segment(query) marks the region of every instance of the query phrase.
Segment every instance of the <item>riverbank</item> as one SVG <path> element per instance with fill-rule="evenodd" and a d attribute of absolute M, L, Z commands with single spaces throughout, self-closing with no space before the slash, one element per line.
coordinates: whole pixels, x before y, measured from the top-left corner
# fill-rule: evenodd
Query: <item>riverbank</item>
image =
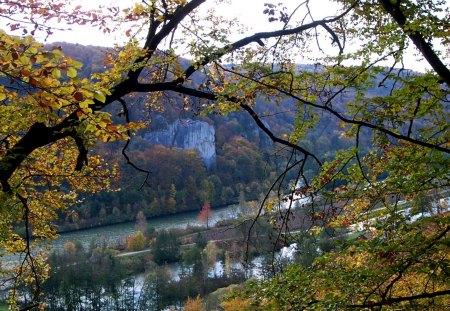
<path fill-rule="evenodd" d="M 77 226 L 77 224 L 73 224 L 69 225 L 61 223 L 55 225 L 56 227 L 57 234 L 65 234 L 82 231 L 108 227 L 112 226 L 121 225 L 134 225 L 136 221 L 135 219 L 131 220 L 119 220 L 104 224 L 97 222 L 89 225 L 70 228 L 74 226 Z M 164 221 L 171 218 L 176 217 L 184 218 L 185 217 L 189 218 L 193 215 L 197 216 L 199 214 L 199 210 L 193 210 L 189 211 L 180 212 L 175 214 L 167 214 L 159 216 L 146 218 L 147 222 L 155 223 L 160 221 Z M 217 206 L 212 209 L 215 212 L 219 212 L 221 215 L 221 211 L 229 209 L 231 207 L 235 207 L 238 202 L 234 202 L 229 204 Z"/>
<path fill-rule="evenodd" d="M 137 232 L 135 221 L 118 224 L 93 228 L 91 229 L 78 230 L 59 234 L 59 237 L 51 243 L 51 248 L 55 250 L 61 250 L 66 242 L 70 241 L 75 242 L 79 242 L 85 247 L 89 247 L 89 245 L 106 245 L 125 244 L 127 238 Z M 147 227 L 152 227 L 157 231 L 164 229 L 182 229 L 190 227 L 194 227 L 203 226 L 203 223 L 198 220 L 198 212 L 186 212 L 168 216 L 146 219 Z M 214 209 L 209 222 L 211 227 L 220 221 L 235 218 L 237 206 L 232 205 L 218 209 Z"/>

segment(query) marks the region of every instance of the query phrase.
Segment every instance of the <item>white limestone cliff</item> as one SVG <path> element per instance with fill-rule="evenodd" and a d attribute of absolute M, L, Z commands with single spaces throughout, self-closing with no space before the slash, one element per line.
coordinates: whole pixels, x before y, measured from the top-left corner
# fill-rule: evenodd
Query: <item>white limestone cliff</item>
<path fill-rule="evenodd" d="M 163 127 L 156 131 L 152 131 L 144 135 L 145 140 L 146 140 L 152 144 L 160 144 L 169 147 L 175 147 L 185 149 L 193 149 L 197 151 L 204 162 L 206 167 L 210 168 L 214 166 L 216 162 L 215 133 L 214 127 L 206 122 L 197 120 L 185 119 L 180 119 Z"/>

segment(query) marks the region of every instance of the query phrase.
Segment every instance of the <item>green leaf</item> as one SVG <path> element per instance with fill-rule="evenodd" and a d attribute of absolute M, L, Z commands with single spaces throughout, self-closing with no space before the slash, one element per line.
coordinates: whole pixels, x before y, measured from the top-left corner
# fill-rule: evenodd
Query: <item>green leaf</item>
<path fill-rule="evenodd" d="M 77 72 L 76 69 L 75 69 L 71 67 L 72 68 L 69 68 L 67 72 L 67 76 L 71 78 L 75 78 L 77 76 Z"/>
<path fill-rule="evenodd" d="M 94 98 L 99 101 L 103 103 L 105 103 L 106 99 L 106 97 L 102 92 L 96 91 L 94 94 Z"/>

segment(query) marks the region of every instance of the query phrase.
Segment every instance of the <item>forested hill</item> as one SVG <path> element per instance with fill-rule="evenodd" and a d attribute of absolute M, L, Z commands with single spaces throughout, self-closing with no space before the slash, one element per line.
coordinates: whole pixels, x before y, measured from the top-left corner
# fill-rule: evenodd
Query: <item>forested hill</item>
<path fill-rule="evenodd" d="M 169 93 L 162 97 L 164 104 L 164 111 L 155 113 L 147 107 L 145 97 L 126 98 L 133 121 L 148 121 L 148 127 L 133 136 L 128 152 L 133 162 L 142 169 L 150 171 L 148 182 L 142 187 L 146 174 L 137 171 L 127 164 L 120 151 L 126 142 L 120 142 L 98 145 L 95 151 L 100 153 L 109 160 L 119 162 L 121 175 L 120 179 L 115 186 L 116 191 L 105 192 L 83 199 L 79 205 L 74 207 L 76 213 L 61 214 L 60 230 L 69 230 L 127 221 L 134 221 L 138 212 L 142 211 L 148 217 L 199 210 L 205 201 L 209 201 L 213 207 L 221 206 L 243 200 L 254 200 L 264 195 L 280 172 L 284 170 L 285 159 L 290 155 L 272 143 L 268 136 L 260 130 L 246 112 L 231 112 L 226 115 L 213 114 L 199 116 L 194 106 L 191 110 L 184 110 L 182 98 L 173 96 Z M 325 159 L 331 159 L 337 150 L 351 146 L 354 142 L 343 137 L 338 120 L 330 116 L 322 118 L 315 131 L 301 141 L 301 146 Z M 284 101 L 276 105 L 261 99 L 255 108 L 265 125 L 273 132 L 278 135 L 291 132 L 296 114 L 295 101 Z M 93 73 L 104 68 L 103 57 L 109 52 L 101 47 L 85 46 L 63 43 L 56 43 L 50 46 L 60 46 L 65 54 L 83 63 L 82 75 L 87 78 Z M 118 105 L 110 111 L 115 119 L 124 121 L 122 108 Z M 192 84 L 201 84 L 201 77 L 197 76 L 193 78 Z M 298 67 L 309 71 L 314 66 L 306 65 Z"/>

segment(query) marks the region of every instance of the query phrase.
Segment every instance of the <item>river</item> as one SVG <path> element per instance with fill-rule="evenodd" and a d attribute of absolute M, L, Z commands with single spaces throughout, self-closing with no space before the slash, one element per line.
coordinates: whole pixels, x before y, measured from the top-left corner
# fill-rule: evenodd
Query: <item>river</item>
<path fill-rule="evenodd" d="M 86 249 L 92 242 L 96 245 L 104 244 L 109 245 L 113 245 L 119 242 L 125 241 L 130 235 L 136 233 L 135 222 L 128 222 L 119 224 L 105 226 L 64 233 L 59 234 L 56 240 L 49 243 L 49 249 L 57 252 L 63 249 L 64 244 L 68 241 L 79 241 Z M 147 224 L 154 227 L 157 230 L 176 228 L 185 228 L 189 226 L 205 226 L 198 219 L 198 212 L 186 212 L 183 213 L 147 219 Z M 211 227 L 219 221 L 234 218 L 239 214 L 239 207 L 236 205 L 231 205 L 221 208 L 213 209 L 208 222 Z M 7 266 L 19 260 L 17 255 L 9 254 L 4 254 L 0 260 L 0 264 Z"/>
<path fill-rule="evenodd" d="M 105 243 L 108 245 L 112 245 L 118 242 L 124 241 L 129 236 L 136 233 L 135 223 L 133 222 L 119 224 L 99 227 L 60 234 L 58 238 L 51 243 L 51 248 L 55 250 L 62 249 L 63 245 L 68 241 L 80 241 L 85 248 L 92 243 L 96 244 Z M 183 213 L 147 219 L 147 224 L 154 227 L 157 230 L 176 228 L 185 228 L 189 226 L 205 226 L 198 219 L 198 212 L 186 212 Z M 214 209 L 209 221 L 209 225 L 212 226 L 219 221 L 233 218 L 238 215 L 238 205 L 231 205 L 223 208 Z"/>

